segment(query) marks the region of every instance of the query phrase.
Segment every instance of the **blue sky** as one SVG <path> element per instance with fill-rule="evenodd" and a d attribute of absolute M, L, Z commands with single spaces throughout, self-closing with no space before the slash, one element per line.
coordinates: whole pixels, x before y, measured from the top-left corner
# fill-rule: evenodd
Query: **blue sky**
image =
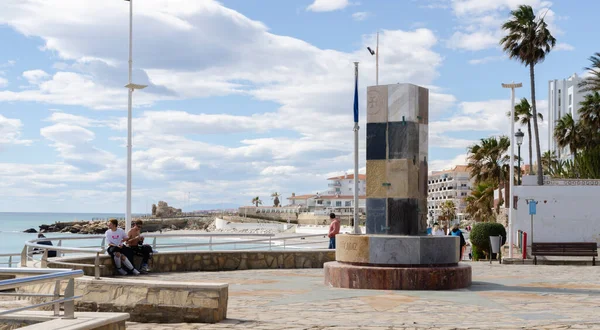
<path fill-rule="evenodd" d="M 365 87 L 375 83 L 375 60 L 365 49 L 375 45 L 375 33 L 380 30 L 380 84 L 408 82 L 430 87 L 430 169 L 445 169 L 465 162 L 466 146 L 482 137 L 509 133 L 509 120 L 504 116 L 509 107 L 509 91 L 501 88 L 500 82 L 523 81 L 518 97 L 530 96 L 528 69 L 505 57 L 497 43 L 503 34 L 499 27 L 518 4 L 531 4 L 537 12 L 544 13 L 559 44 L 536 70 L 539 111 L 545 114 L 547 107 L 547 81 L 582 73 L 590 55 L 599 50 L 586 31 L 600 9 L 598 0 L 567 1 L 517 0 L 372 0 L 368 1 L 336 0 L 204 0 L 139 0 L 134 3 L 134 82 L 151 85 L 144 91 L 134 93 L 133 211 L 144 212 L 159 199 L 184 209 L 248 204 L 257 194 L 267 203 L 275 190 L 286 196 L 326 190 L 326 177 L 342 174 L 353 168 L 352 133 L 353 61 L 360 61 L 361 122 L 364 127 Z M 128 3 L 123 1 L 40 0 L 7 0 L 0 2 L 0 162 L 0 211 L 77 212 L 123 212 L 125 208 L 126 120 L 127 49 Z M 542 150 L 547 146 L 547 124 L 540 125 Z M 364 170 L 364 129 L 361 129 L 361 166 Z"/>

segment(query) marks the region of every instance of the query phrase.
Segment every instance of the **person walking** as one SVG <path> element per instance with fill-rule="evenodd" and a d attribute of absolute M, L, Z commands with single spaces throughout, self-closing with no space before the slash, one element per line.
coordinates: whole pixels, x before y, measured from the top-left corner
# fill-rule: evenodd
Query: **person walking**
<path fill-rule="evenodd" d="M 335 237 L 340 231 L 340 220 L 336 217 L 335 213 L 330 213 L 330 219 L 331 223 L 329 229 L 328 237 L 330 238 L 329 249 L 334 249 L 336 248 L 335 241 Z"/>

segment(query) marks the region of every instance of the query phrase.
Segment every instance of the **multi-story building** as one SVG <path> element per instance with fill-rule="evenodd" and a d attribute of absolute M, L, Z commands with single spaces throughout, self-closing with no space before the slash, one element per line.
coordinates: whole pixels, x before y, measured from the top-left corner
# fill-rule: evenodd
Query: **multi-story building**
<path fill-rule="evenodd" d="M 313 194 L 299 195 L 292 194 L 292 196 L 287 198 L 292 206 L 296 205 L 304 207 L 310 211 L 347 211 L 354 206 L 354 174 L 348 174 L 326 179 L 329 181 L 327 190 Z M 366 174 L 358 174 L 359 209 L 364 212 L 366 197 Z"/>
<path fill-rule="evenodd" d="M 438 218 L 441 212 L 441 204 L 449 200 L 454 202 L 456 209 L 457 218 L 461 220 L 465 218 L 465 214 L 466 204 L 465 199 L 469 194 L 475 181 L 470 178 L 470 174 L 466 165 L 456 165 L 452 170 L 434 171 L 429 175 L 428 182 L 428 210 L 430 223 Z"/>
<path fill-rule="evenodd" d="M 547 118 L 543 118 L 548 122 L 549 127 L 548 132 L 548 138 L 549 150 L 554 152 L 559 159 L 567 159 L 571 157 L 571 153 L 568 147 L 563 148 L 559 148 L 554 137 L 554 130 L 557 120 L 570 113 L 575 121 L 579 120 L 579 115 L 578 111 L 580 107 L 580 102 L 583 101 L 585 94 L 579 91 L 578 85 L 583 79 L 574 74 L 567 79 L 555 80 L 549 80 L 548 105 L 548 111 Z"/>

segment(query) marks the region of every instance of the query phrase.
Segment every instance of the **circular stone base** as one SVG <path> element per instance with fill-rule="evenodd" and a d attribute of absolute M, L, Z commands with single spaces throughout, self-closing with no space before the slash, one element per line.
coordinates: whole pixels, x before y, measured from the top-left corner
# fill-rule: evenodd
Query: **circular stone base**
<path fill-rule="evenodd" d="M 459 264 L 454 266 L 408 267 L 384 267 L 347 264 L 335 261 L 333 262 L 328 262 L 324 264 L 324 272 L 325 284 L 332 287 L 356 289 L 393 290 L 449 290 L 470 287 L 472 279 L 472 273 L 470 265 Z"/>

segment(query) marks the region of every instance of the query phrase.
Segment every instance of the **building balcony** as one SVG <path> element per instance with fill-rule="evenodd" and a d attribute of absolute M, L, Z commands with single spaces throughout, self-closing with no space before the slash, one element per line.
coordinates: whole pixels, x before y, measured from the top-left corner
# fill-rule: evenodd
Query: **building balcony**
<path fill-rule="evenodd" d="M 328 187 L 341 187 L 341 182 L 337 181 L 336 182 L 330 183 L 329 182 Z"/>

